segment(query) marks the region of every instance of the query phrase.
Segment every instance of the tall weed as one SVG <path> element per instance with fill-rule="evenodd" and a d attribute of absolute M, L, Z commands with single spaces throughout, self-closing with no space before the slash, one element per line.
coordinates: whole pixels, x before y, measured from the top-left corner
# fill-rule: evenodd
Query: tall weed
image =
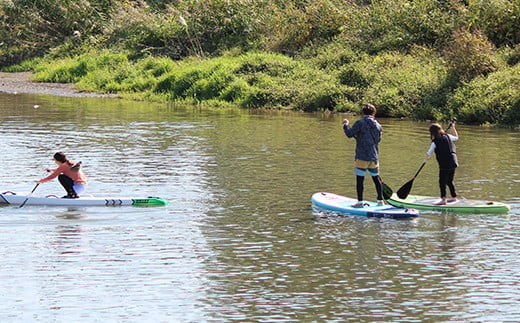
<path fill-rule="evenodd" d="M 0 65 L 16 64 L 26 59 L 41 55 L 50 49 L 69 42 L 75 42 L 77 46 L 85 39 L 100 32 L 110 12 L 113 8 L 113 1 L 109 0 L 82 0 L 74 1 L 66 0 L 44 1 L 22 0 L 13 0 L 11 1 L 0 1 L 0 11 L 2 15 L 0 19 L 0 38 L 2 45 L 0 49 Z"/>

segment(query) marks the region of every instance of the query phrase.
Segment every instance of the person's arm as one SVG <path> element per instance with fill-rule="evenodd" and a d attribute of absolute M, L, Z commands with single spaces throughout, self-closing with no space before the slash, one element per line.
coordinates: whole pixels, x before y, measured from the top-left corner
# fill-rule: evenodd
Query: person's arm
<path fill-rule="evenodd" d="M 452 124 L 451 128 L 453 133 L 453 135 L 451 135 L 457 139 L 453 139 L 452 137 L 452 140 L 458 140 L 458 133 L 456 129 L 455 124 L 457 122 L 453 121 L 452 121 L 451 125 Z"/>
<path fill-rule="evenodd" d="M 346 136 L 350 138 L 355 136 L 357 132 L 357 128 L 355 123 L 353 127 L 349 127 L 349 121 L 346 119 L 344 119 L 343 122 L 343 129 Z"/>
<path fill-rule="evenodd" d="M 434 142 L 432 142 L 426 154 L 426 156 L 423 162 L 424 163 L 425 163 L 430 159 L 433 154 L 433 153 L 435 150 L 436 146 Z"/>
<path fill-rule="evenodd" d="M 52 174 L 44 178 L 43 178 L 36 182 L 39 184 L 41 184 L 47 182 L 55 178 L 62 173 L 63 169 L 68 166 L 64 163 L 55 169 L 49 169 L 49 171 L 52 171 Z"/>

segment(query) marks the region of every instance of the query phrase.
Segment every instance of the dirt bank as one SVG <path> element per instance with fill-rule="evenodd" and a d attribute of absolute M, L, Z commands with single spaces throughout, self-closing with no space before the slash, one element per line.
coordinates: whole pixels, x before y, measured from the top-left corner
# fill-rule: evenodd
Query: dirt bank
<path fill-rule="evenodd" d="M 15 94 L 19 93 L 40 94 L 45 94 L 58 96 L 79 97 L 118 97 L 117 95 L 111 94 L 104 94 L 84 92 L 78 91 L 73 84 L 53 83 L 44 83 L 31 81 L 32 73 L 28 72 L 10 73 L 0 72 L 0 92 Z"/>

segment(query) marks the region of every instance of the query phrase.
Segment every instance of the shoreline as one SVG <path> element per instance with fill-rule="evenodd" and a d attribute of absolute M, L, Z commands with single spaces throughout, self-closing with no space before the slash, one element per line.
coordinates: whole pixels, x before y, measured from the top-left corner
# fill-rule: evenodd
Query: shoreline
<path fill-rule="evenodd" d="M 74 84 L 66 83 L 58 83 L 36 82 L 32 81 L 31 79 L 34 73 L 30 72 L 16 72 L 12 73 L 8 72 L 0 72 L 0 92 L 11 94 L 43 94 L 56 96 L 73 97 L 88 97 L 111 98 L 119 98 L 119 96 L 115 94 L 107 94 L 84 92 L 77 90 Z"/>

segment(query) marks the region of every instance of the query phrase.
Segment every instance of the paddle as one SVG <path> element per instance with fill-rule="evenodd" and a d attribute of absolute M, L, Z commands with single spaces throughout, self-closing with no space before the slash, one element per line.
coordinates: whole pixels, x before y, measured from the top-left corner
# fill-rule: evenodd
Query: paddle
<path fill-rule="evenodd" d="M 405 199 L 408 195 L 412 189 L 413 183 L 416 178 L 425 165 L 426 163 L 426 159 L 421 165 L 417 172 L 415 174 L 413 178 L 406 183 L 401 187 L 399 189 L 397 192 L 398 197 L 401 199 Z M 447 132 L 451 127 L 453 123 L 458 119 L 455 118 L 454 117 L 445 131 L 447 134 Z"/>
<path fill-rule="evenodd" d="M 37 183 L 30 193 L 28 195 L 24 201 L 20 206 L 21 209 L 24 205 L 25 205 L 29 198 L 39 185 L 39 183 Z"/>
<path fill-rule="evenodd" d="M 417 172 L 415 173 L 414 177 L 402 186 L 397 192 L 398 197 L 402 199 L 404 199 L 407 197 L 411 190 L 413 183 L 413 182 L 425 165 L 426 163 L 426 161 L 424 161 L 421 165 Z"/>
<path fill-rule="evenodd" d="M 382 186 L 383 192 L 383 196 L 385 200 L 389 199 L 392 195 L 393 194 L 393 190 L 386 184 L 385 184 L 380 176 L 378 176 L 380 182 Z"/>

